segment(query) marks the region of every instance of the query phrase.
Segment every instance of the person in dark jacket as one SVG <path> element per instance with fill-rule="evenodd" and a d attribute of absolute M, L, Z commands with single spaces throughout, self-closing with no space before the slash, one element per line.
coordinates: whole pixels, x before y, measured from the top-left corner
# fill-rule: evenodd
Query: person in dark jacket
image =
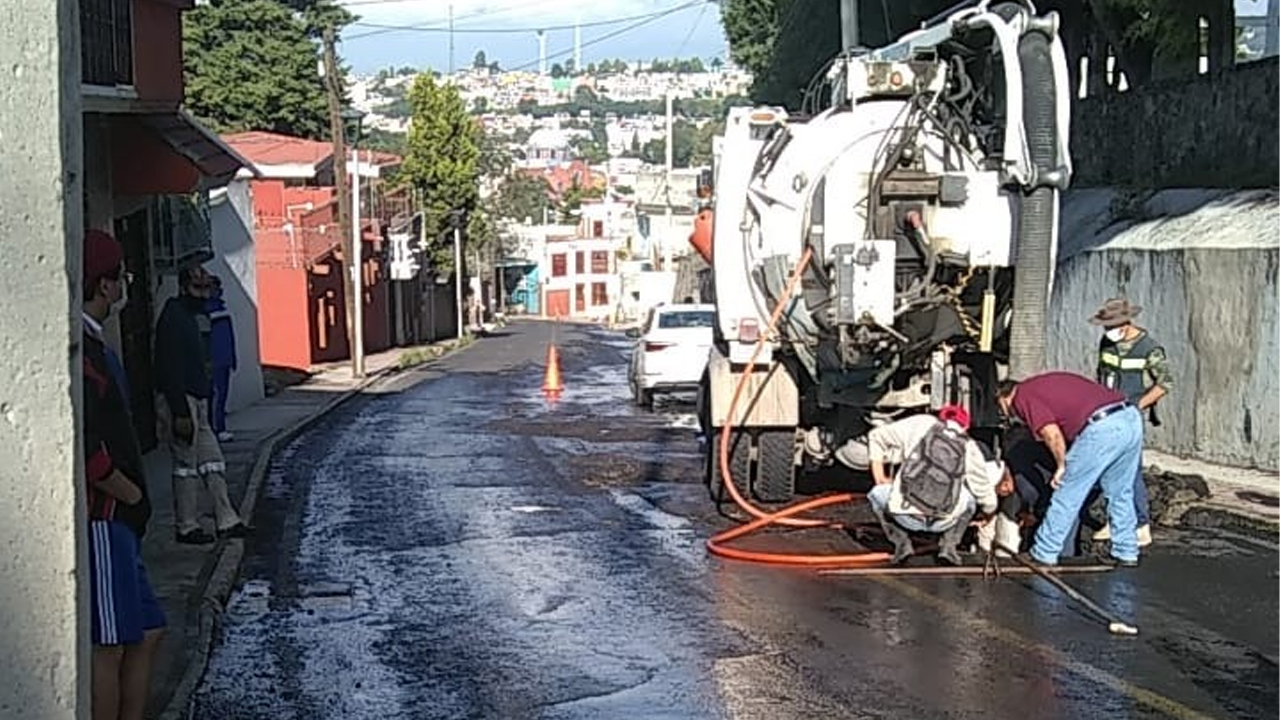
<path fill-rule="evenodd" d="M 209 319 L 205 312 L 210 286 L 208 273 L 198 265 L 181 269 L 178 275 L 180 294 L 167 302 L 157 323 L 155 368 L 162 402 L 158 402 L 158 414 L 167 426 L 173 465 L 173 486 L 177 542 L 189 544 L 207 544 L 216 539 L 201 528 L 198 519 L 198 491 L 202 481 L 213 499 L 217 533 L 227 537 L 245 537 L 247 530 L 229 499 L 225 476 L 226 464 L 217 438 L 209 422 L 209 403 L 212 392 L 210 355 L 208 349 Z"/>
<path fill-rule="evenodd" d="M 84 240 L 83 372 L 84 450 L 87 491 L 92 658 L 91 673 L 92 716 L 141 720 L 148 695 L 151 662 L 166 623 L 142 562 L 140 545 L 151 511 L 141 452 L 130 413 L 122 363 L 104 339 L 103 324 L 114 310 L 125 305 L 128 280 L 119 243 L 102 231 L 89 230 Z"/>
<path fill-rule="evenodd" d="M 210 419 L 212 427 L 220 442 L 229 442 L 234 439 L 226 425 L 227 404 L 232 373 L 237 369 L 235 334 L 231 315 L 223 298 L 222 281 L 215 274 L 212 279 L 212 290 L 205 309 L 210 321 L 210 336 L 209 341 L 212 372 L 212 397 L 210 407 Z"/>

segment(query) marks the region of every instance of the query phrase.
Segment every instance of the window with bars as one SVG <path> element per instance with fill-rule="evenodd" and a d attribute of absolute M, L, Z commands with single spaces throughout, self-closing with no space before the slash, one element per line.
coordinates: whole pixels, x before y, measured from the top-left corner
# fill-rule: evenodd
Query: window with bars
<path fill-rule="evenodd" d="M 585 251 L 577 251 L 575 254 L 575 273 L 579 275 L 586 273 L 585 260 Z"/>
<path fill-rule="evenodd" d="M 608 251 L 591 251 L 591 272 L 594 274 L 606 274 L 609 272 Z"/>
<path fill-rule="evenodd" d="M 205 262 L 213 256 L 211 224 L 208 193 L 203 190 L 187 195 L 171 195 L 157 197 L 153 202 L 151 216 L 152 220 L 153 258 L 156 269 L 162 272 L 175 272 L 185 264 L 191 262 Z"/>
<path fill-rule="evenodd" d="M 593 306 L 604 306 L 609 304 L 609 300 L 608 296 L 606 283 L 600 282 L 596 282 L 591 284 L 591 302 Z"/>
<path fill-rule="evenodd" d="M 551 259 L 552 271 L 552 277 L 564 277 L 567 273 L 567 260 L 566 255 L 561 253 L 562 254 L 553 254 Z"/>
<path fill-rule="evenodd" d="M 133 45 L 132 0 L 80 0 L 82 72 L 83 84 L 106 86 L 133 85 Z"/>

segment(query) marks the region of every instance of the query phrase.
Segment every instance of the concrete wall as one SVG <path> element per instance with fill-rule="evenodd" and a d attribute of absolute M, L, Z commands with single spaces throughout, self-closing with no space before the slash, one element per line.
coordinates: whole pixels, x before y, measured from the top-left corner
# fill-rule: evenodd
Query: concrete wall
<path fill-rule="evenodd" d="M 1138 195 L 1110 190 L 1086 190 L 1069 193 L 1063 205 L 1061 249 L 1050 313 L 1048 358 L 1052 366 L 1093 374 L 1099 331 L 1086 320 L 1106 298 L 1121 294 L 1146 308 L 1138 320 L 1167 348 L 1176 387 L 1160 405 L 1161 427 L 1148 429 L 1148 447 L 1209 462 L 1272 470 L 1280 468 L 1280 322 L 1277 311 L 1277 271 L 1280 266 L 1280 197 L 1275 190 L 1242 192 L 1185 190 Z"/>
<path fill-rule="evenodd" d="M 77 413 L 81 402 L 80 291 L 82 232 L 82 129 L 79 88 L 78 3 L 72 0 L 17 3 L 0 27 L 0 65 L 5 68 L 5 82 L 0 85 L 0 127 L 7 128 L 0 149 L 0 231 L 7 244 L 0 274 L 4 311 L 0 315 L 0 431 L 0 578 L 0 613 L 0 717 L 52 719 L 88 718 L 89 639 L 83 462 Z"/>
<path fill-rule="evenodd" d="M 1141 187 L 1257 188 L 1275 186 L 1280 168 L 1280 91 L 1276 82 L 1277 60 L 1273 58 L 1242 65 L 1221 74 L 1153 83 L 1140 89 L 1078 100 L 1073 112 L 1071 141 L 1076 187 L 1128 186 Z"/>
<path fill-rule="evenodd" d="M 233 374 L 227 409 L 233 412 L 263 399 L 264 391 L 260 360 L 259 343 L 256 254 L 254 245 L 252 203 L 248 180 L 232 180 L 224 192 L 215 192 L 211 206 L 212 238 L 215 256 L 207 265 L 208 269 L 222 279 L 225 300 L 232 317 L 236 338 L 238 370 Z"/>

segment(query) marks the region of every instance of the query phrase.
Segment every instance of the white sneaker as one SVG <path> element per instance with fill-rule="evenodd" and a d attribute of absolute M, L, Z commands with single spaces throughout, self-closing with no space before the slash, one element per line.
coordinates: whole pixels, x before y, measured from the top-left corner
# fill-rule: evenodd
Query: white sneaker
<path fill-rule="evenodd" d="M 1148 546 L 1152 544 L 1152 537 L 1150 524 L 1141 526 L 1137 530 L 1137 543 L 1140 548 Z"/>
<path fill-rule="evenodd" d="M 1137 543 L 1139 547 L 1145 547 L 1152 544 L 1152 537 L 1150 524 L 1138 527 L 1136 532 L 1137 536 Z M 1096 541 L 1105 541 L 1111 539 L 1111 532 L 1108 524 L 1093 534 L 1092 539 Z"/>
<path fill-rule="evenodd" d="M 234 436 L 231 432 L 227 431 L 223 431 L 217 435 L 217 439 L 221 442 L 230 442 L 234 440 Z"/>

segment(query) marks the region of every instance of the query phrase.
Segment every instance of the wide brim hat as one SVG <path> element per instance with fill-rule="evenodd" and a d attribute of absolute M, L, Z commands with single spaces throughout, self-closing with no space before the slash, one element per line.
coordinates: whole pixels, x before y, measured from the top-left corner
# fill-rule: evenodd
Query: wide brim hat
<path fill-rule="evenodd" d="M 1088 321 L 1092 324 L 1108 328 L 1121 326 L 1133 321 L 1142 311 L 1142 306 L 1133 304 L 1124 298 L 1113 298 L 1106 301 Z"/>

